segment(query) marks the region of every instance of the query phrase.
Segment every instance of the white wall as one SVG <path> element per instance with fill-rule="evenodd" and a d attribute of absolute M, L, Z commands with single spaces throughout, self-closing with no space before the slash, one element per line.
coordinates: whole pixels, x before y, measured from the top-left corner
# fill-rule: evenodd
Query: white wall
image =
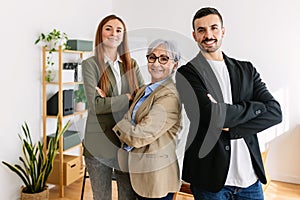
<path fill-rule="evenodd" d="M 49 1 L 41 0 L 32 0 L 22 1 L 12 0 L 4 2 L 0 8 L 1 32 L 0 30 L 1 46 L 0 52 L 1 60 L 1 74 L 0 82 L 1 94 L 0 103 L 1 107 L 0 138 L 0 161 L 4 160 L 13 163 L 18 162 L 17 158 L 21 151 L 20 143 L 17 134 L 21 132 L 21 126 L 24 121 L 28 122 L 31 131 L 37 140 L 42 135 L 41 126 L 41 48 L 33 44 L 40 32 L 49 32 L 54 28 L 66 32 L 70 38 L 85 39 L 93 40 L 96 28 L 100 20 L 112 10 L 112 4 L 110 0 L 104 0 L 100 1 L 96 0 L 83 1 L 75 0 L 53 0 Z M 14 200 L 18 198 L 21 183 L 15 174 L 11 173 L 8 169 L 1 164 L 0 167 L 0 199 Z"/>
<path fill-rule="evenodd" d="M 298 34 L 300 31 L 300 26 L 299 22 L 300 16 L 300 2 L 291 0 L 269 0 L 265 1 L 253 0 L 236 1 L 234 0 L 187 0 L 183 1 L 179 0 L 154 0 L 150 1 L 130 0 L 130 2 L 122 0 L 114 0 L 113 6 L 113 10 L 120 15 L 126 20 L 128 27 L 134 34 L 139 33 L 146 33 L 146 38 L 151 38 L 151 34 L 148 30 L 154 29 L 154 37 L 161 37 L 157 34 L 157 28 L 162 33 L 169 33 L 168 37 L 176 38 L 179 35 L 178 43 L 182 50 L 185 61 L 194 56 L 198 51 L 196 44 L 192 39 L 192 19 L 195 13 L 200 7 L 207 6 L 212 6 L 217 8 L 223 16 L 224 24 L 226 30 L 225 37 L 223 41 L 223 50 L 229 56 L 240 59 L 249 60 L 255 65 L 269 89 L 281 104 L 283 113 L 283 121 L 281 124 L 271 128 L 259 134 L 261 144 L 274 140 L 281 140 L 281 137 L 274 139 L 277 135 L 283 134 L 286 131 L 294 128 L 300 122 L 300 79 L 299 54 L 300 38 Z M 278 158 L 276 154 L 270 153 L 268 160 L 272 165 L 268 165 L 272 179 L 300 183 L 300 159 L 296 160 L 288 156 L 282 164 L 281 157 Z M 284 145 L 279 145 L 281 142 L 272 142 L 270 151 L 281 152 L 280 156 L 288 155 L 293 148 L 293 152 L 299 152 L 300 148 L 300 141 L 285 137 Z M 294 134 L 299 135 L 300 132 L 294 131 Z M 265 149 L 264 144 L 261 149 Z M 287 144 L 294 145 L 291 147 Z M 281 166 L 279 171 L 278 165 Z"/>
<path fill-rule="evenodd" d="M 299 89 L 300 85 L 298 76 L 300 72 L 298 58 L 300 40 L 298 34 L 300 30 L 298 19 L 300 19 L 300 2 L 289 0 L 285 1 L 271 0 L 266 1 L 250 0 L 243 1 L 223 0 L 203 0 L 199 1 L 191 0 L 154 0 L 150 1 L 132 0 L 116 0 L 112 1 L 106 0 L 75 1 L 67 0 L 62 1 L 58 0 L 47 1 L 43 0 L 33 0 L 23 1 L 11 0 L 6 2 L 0 7 L 1 41 L 1 71 L 0 86 L 2 93 L 0 100 L 1 109 L 0 136 L 0 159 L 15 163 L 21 151 L 17 134 L 21 132 L 22 122 L 27 121 L 36 140 L 42 135 L 41 128 L 41 53 L 39 47 L 33 44 L 39 33 L 49 31 L 54 28 L 64 31 L 72 38 L 93 40 L 96 28 L 101 18 L 112 11 L 120 16 L 126 21 L 128 28 L 132 32 L 134 42 L 138 47 L 146 45 L 148 41 L 140 34 L 146 34 L 146 38 L 151 38 L 151 29 L 155 27 L 154 34 L 159 35 L 170 36 L 178 41 L 183 51 L 184 62 L 195 55 L 198 49 L 191 36 L 191 21 L 194 14 L 201 6 L 209 5 L 217 7 L 223 14 L 227 30 L 224 42 L 224 50 L 230 56 L 238 58 L 251 60 L 261 73 L 262 77 L 281 104 L 284 114 L 284 123 L 271 132 L 278 134 L 295 126 L 299 123 L 300 115 L 300 106 L 298 102 L 300 97 Z M 0 199 L 17 199 L 19 195 L 19 188 L 21 183 L 17 177 L 2 165 L 0 165 Z M 300 171 L 294 168 L 300 165 L 299 160 L 294 161 L 288 160 L 286 164 L 294 166 L 291 176 L 299 177 Z M 285 144 L 291 143 L 299 151 L 300 141 L 291 142 L 288 138 Z M 289 154 L 287 146 L 279 146 L 282 153 Z M 144 50 L 133 53 L 142 59 Z M 273 157 L 275 167 L 281 161 Z M 272 149 L 279 149 L 278 145 L 274 144 Z M 141 60 L 141 65 L 146 64 Z M 271 154 L 269 160 L 272 160 Z"/>
<path fill-rule="evenodd" d="M 271 179 L 279 180 L 287 182 L 297 183 L 300 184 L 300 175 L 299 177 L 300 170 L 299 166 L 300 160 L 299 152 L 300 148 L 299 146 L 300 136 L 300 125 L 297 125 L 296 127 L 284 133 L 274 140 L 270 142 L 270 150 L 268 154 L 267 161 L 267 168 Z M 278 148 L 272 148 L 276 146 Z M 284 149 L 284 151 L 281 150 Z"/>

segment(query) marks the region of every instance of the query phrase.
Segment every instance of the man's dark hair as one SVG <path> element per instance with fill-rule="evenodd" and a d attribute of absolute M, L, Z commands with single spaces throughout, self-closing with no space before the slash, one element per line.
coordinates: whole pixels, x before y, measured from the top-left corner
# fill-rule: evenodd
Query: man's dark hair
<path fill-rule="evenodd" d="M 218 15 L 218 18 L 219 16 L 221 23 L 222 28 L 223 26 L 223 20 L 221 15 L 217 9 L 210 7 L 205 7 L 200 9 L 199 9 L 196 13 L 193 18 L 192 25 L 194 31 L 195 29 L 194 24 L 195 20 L 206 16 L 212 14 Z"/>

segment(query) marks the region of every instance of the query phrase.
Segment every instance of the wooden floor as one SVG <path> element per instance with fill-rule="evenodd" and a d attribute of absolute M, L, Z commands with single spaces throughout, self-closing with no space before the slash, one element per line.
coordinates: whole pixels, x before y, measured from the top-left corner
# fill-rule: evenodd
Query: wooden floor
<path fill-rule="evenodd" d="M 300 185 L 281 182 L 275 181 L 271 181 L 270 185 L 269 186 L 265 192 L 265 200 L 300 200 Z M 58 187 L 53 187 L 55 188 L 50 189 L 50 200 L 80 200 L 81 194 L 82 183 L 82 179 L 79 180 L 73 183 L 68 186 L 64 187 L 65 196 L 62 198 L 59 197 L 59 191 Z M 92 200 L 92 193 L 89 178 L 87 178 L 86 181 L 86 185 L 84 195 L 84 200 Z M 113 200 L 117 200 L 116 185 L 115 181 L 113 181 Z"/>
<path fill-rule="evenodd" d="M 64 194 L 65 192 L 64 198 L 60 198 L 59 195 L 59 187 L 57 187 L 57 186 L 51 189 L 50 190 L 50 196 L 49 200 L 80 200 L 81 198 L 81 193 L 83 180 L 82 178 L 77 181 L 69 185 L 64 187 Z M 86 180 L 83 199 L 86 200 L 93 200 L 92 189 L 91 190 L 90 180 L 88 177 Z M 112 183 L 113 189 L 112 196 L 112 200 L 117 200 L 117 188 L 116 183 L 114 180 Z"/>

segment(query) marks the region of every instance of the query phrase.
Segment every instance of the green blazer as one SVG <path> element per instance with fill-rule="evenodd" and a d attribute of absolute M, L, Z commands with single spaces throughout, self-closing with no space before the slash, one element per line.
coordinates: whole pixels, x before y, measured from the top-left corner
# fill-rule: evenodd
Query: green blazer
<path fill-rule="evenodd" d="M 107 64 L 110 85 L 107 97 L 103 98 L 99 95 L 95 88 L 97 86 L 101 76 L 95 57 L 93 56 L 82 62 L 82 72 L 83 76 L 85 93 L 88 101 L 88 115 L 85 130 L 85 136 L 83 141 L 84 149 L 84 156 L 92 156 L 100 158 L 116 158 L 116 153 L 120 146 L 120 142 L 112 130 L 113 126 L 124 116 L 129 107 L 129 101 L 126 93 L 130 93 L 129 87 L 123 68 L 122 62 L 119 62 L 122 85 L 121 90 L 121 95 L 118 95 L 116 81 L 111 68 Z M 137 77 L 138 83 L 140 87 L 144 85 L 144 81 L 136 61 L 132 58 L 132 63 Z"/>
<path fill-rule="evenodd" d="M 138 91 L 128 112 L 124 117 L 113 129 L 121 141 L 131 146 L 135 147 L 129 154 L 127 159 L 125 150 L 120 149 L 118 157 L 121 167 L 127 168 L 126 158 L 128 162 L 128 168 L 130 175 L 131 184 L 135 192 L 141 196 L 149 198 L 158 198 L 166 196 L 170 192 L 175 192 L 179 190 L 180 186 L 180 179 L 179 166 L 176 154 L 177 135 L 181 127 L 181 105 L 178 92 L 172 79 L 168 79 L 155 89 L 145 100 L 136 111 L 135 120 L 136 126 L 132 126 L 131 121 L 132 112 L 135 105 L 144 94 L 146 85 Z M 126 162 L 123 166 L 121 160 Z"/>

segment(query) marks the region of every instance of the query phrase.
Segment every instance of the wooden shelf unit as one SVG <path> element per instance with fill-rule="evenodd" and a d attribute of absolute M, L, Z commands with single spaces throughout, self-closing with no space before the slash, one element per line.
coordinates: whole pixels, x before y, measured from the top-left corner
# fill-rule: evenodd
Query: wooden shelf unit
<path fill-rule="evenodd" d="M 78 54 L 81 60 L 83 59 L 83 55 L 87 53 L 92 53 L 90 52 L 81 51 L 67 50 L 63 50 L 61 45 L 57 50 L 51 53 L 58 53 L 58 82 L 49 82 L 46 80 L 47 70 L 46 72 L 47 64 L 47 53 L 49 53 L 45 46 L 42 49 L 42 94 L 43 106 L 42 110 L 43 136 L 43 141 L 46 145 L 47 141 L 47 119 L 51 118 L 56 119 L 59 115 L 59 119 L 60 132 L 63 126 L 63 119 L 72 117 L 77 116 L 83 116 L 87 111 L 78 112 L 74 112 L 74 114 L 63 116 L 63 85 L 74 85 L 83 84 L 83 82 L 63 82 L 62 76 L 63 64 L 63 53 L 74 54 Z M 51 116 L 47 115 L 47 85 L 58 85 L 58 116 Z M 72 147 L 64 151 L 63 148 L 59 148 L 58 156 L 59 156 L 59 195 L 60 197 L 64 197 L 64 188 L 63 179 L 64 175 L 63 168 L 63 161 L 64 163 L 63 156 L 64 152 L 74 148 Z M 59 141 L 59 147 L 63 147 L 63 137 L 61 137 Z M 82 145 L 81 144 L 73 147 L 80 147 L 80 156 L 82 156 Z M 44 144 L 44 152 L 46 152 L 47 148 Z M 83 161 L 82 164 L 82 169 L 83 167 Z"/>

